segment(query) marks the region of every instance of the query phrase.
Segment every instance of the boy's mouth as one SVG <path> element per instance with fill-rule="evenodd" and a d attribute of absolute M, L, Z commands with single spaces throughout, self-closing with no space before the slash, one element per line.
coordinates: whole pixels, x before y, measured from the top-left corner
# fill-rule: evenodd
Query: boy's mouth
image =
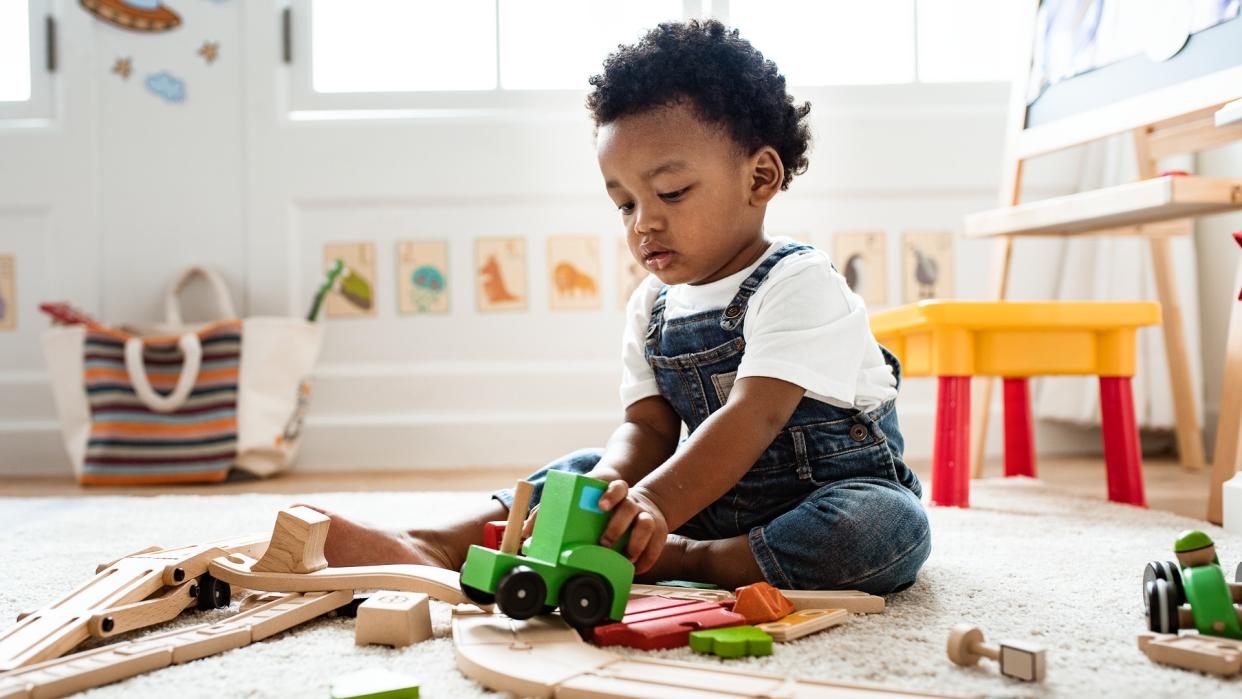
<path fill-rule="evenodd" d="M 649 269 L 656 270 L 661 270 L 668 266 L 672 261 L 675 254 L 673 251 L 657 246 L 652 246 L 649 248 L 644 247 L 644 263 Z"/>

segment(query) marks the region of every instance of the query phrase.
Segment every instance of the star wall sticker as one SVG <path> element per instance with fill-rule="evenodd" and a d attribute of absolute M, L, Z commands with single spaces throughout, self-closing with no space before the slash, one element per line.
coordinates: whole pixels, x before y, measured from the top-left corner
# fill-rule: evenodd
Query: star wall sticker
<path fill-rule="evenodd" d="M 209 65 L 215 61 L 218 55 L 219 46 L 219 42 L 204 41 L 201 47 L 198 51 L 198 55 L 202 56 Z"/>
<path fill-rule="evenodd" d="M 123 79 L 127 80 L 132 72 L 132 63 L 130 57 L 121 57 L 116 60 L 112 68 L 111 72 L 118 75 Z"/>

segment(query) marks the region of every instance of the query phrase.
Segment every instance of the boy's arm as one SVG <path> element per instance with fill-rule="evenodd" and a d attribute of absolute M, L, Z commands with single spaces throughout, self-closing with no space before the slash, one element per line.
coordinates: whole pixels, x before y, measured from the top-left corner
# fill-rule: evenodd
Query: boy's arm
<path fill-rule="evenodd" d="M 737 380 L 725 405 L 706 420 L 677 452 L 660 467 L 650 472 L 634 485 L 633 491 L 649 499 L 662 513 L 669 531 L 675 530 L 732 488 L 759 458 L 784 427 L 805 393 L 801 386 L 775 378 L 752 376 Z"/>
<path fill-rule="evenodd" d="M 636 401 L 626 408 L 624 422 L 614 432 L 607 443 L 603 457 L 588 475 L 605 481 L 622 480 L 631 485 L 635 484 L 654 470 L 675 452 L 681 432 L 681 420 L 662 396 L 655 395 Z"/>

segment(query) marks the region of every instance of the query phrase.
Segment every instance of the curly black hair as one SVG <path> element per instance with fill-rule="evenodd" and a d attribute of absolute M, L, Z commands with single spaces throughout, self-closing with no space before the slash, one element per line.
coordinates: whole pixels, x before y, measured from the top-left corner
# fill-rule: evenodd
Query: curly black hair
<path fill-rule="evenodd" d="M 781 189 L 787 189 L 793 177 L 806 171 L 811 135 L 805 120 L 810 112 L 810 102 L 796 103 L 786 91 L 786 81 L 773 61 L 767 59 L 735 30 L 728 29 L 718 20 L 661 23 L 633 45 L 622 45 L 605 59 L 603 73 L 592 76 L 588 82 L 595 88 L 585 100 L 597 127 L 628 115 L 687 100 L 704 120 L 724 127 L 738 145 L 749 155 L 767 144 L 779 153 L 785 171 Z"/>

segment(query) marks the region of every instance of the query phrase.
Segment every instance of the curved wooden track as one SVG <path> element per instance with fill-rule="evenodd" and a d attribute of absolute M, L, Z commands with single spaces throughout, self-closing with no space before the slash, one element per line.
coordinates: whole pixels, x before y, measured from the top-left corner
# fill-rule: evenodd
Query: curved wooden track
<path fill-rule="evenodd" d="M 435 567 L 411 564 L 325 568 L 309 573 L 287 573 L 251 572 L 256 559 L 243 553 L 212 559 L 208 565 L 208 572 L 218 579 L 246 589 L 269 592 L 312 592 L 375 589 L 424 593 L 437 600 L 452 604 L 471 604 L 460 589 L 457 572 Z"/>

